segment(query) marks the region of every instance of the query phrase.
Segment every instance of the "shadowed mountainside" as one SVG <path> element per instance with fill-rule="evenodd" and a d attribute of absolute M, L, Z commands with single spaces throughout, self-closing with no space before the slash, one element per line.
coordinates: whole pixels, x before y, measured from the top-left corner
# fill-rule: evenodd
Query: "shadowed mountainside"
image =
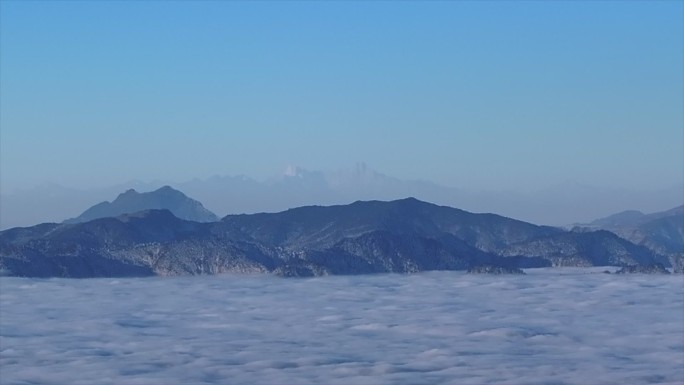
<path fill-rule="evenodd" d="M 602 229 L 610 231 L 636 244 L 642 245 L 659 254 L 675 257 L 684 258 L 684 205 L 666 211 L 649 214 L 644 214 L 638 211 L 626 211 L 597 220 L 585 225 L 580 225 L 581 228 L 591 230 Z"/>
<path fill-rule="evenodd" d="M 487 265 L 514 268 L 551 266 L 644 265 L 666 261 L 645 247 L 635 245 L 607 231 L 568 232 L 558 228 L 539 226 L 492 214 L 478 214 L 408 198 L 389 202 L 369 201 L 337 206 L 308 206 L 271 214 L 233 215 L 216 222 L 202 223 L 180 219 L 167 210 L 152 210 L 72 224 L 45 224 L 0 232 L 0 268 L 8 275 L 48 277 L 52 276 L 75 277 L 247 273 L 273 273 L 288 276 L 393 272 L 406 273 L 430 270 L 463 270 L 476 266 Z"/>

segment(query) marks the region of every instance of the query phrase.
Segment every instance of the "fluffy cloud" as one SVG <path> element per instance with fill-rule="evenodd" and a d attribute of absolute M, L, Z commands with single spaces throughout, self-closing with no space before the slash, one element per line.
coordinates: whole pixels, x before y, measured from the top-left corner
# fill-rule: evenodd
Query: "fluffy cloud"
<path fill-rule="evenodd" d="M 597 270 L 540 269 L 529 275 L 509 277 L 472 276 L 457 272 L 439 272 L 411 275 L 383 275 L 289 279 L 235 276 L 137 279 L 39 280 L 2 277 L 0 283 L 0 383 L 83 384 L 324 384 L 549 384 L 681 383 L 684 379 L 684 288 L 681 276 L 617 276 L 589 273 Z"/>

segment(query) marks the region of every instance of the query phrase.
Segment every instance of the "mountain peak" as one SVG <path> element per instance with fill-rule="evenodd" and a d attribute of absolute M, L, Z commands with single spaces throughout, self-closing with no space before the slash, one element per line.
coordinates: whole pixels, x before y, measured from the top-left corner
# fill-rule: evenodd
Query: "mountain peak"
<path fill-rule="evenodd" d="M 288 165 L 285 169 L 282 174 L 285 177 L 295 177 L 302 178 L 306 172 L 306 170 L 298 166 L 292 165 Z"/>
<path fill-rule="evenodd" d="M 139 194 L 135 189 L 131 188 L 120 194 L 119 195 L 117 199 L 121 197 L 123 197 L 139 195 Z"/>
<path fill-rule="evenodd" d="M 158 189 L 154 191 L 156 192 L 174 192 L 183 193 L 178 190 L 175 189 L 168 185 L 165 185 L 161 187 Z"/>
<path fill-rule="evenodd" d="M 167 185 L 160 187 L 160 188 L 149 193 L 150 194 L 156 194 L 162 196 L 170 197 L 174 197 L 176 199 L 189 199 L 184 193 L 176 189 L 175 189 L 168 185 Z"/>
<path fill-rule="evenodd" d="M 426 203 L 414 197 L 407 197 L 405 198 L 396 200 L 396 202 L 407 203 Z"/>
<path fill-rule="evenodd" d="M 112 202 L 103 202 L 91 207 L 76 218 L 65 221 L 67 223 L 73 223 L 86 222 L 95 219 L 107 217 L 117 217 L 123 215 L 127 215 L 148 210 L 167 210 L 176 217 L 190 221 L 201 222 L 213 222 L 218 220 L 217 216 L 208 210 L 199 202 L 188 197 L 183 193 L 167 185 L 154 191 L 142 193 L 138 193 L 134 189 L 130 189 L 120 195 Z"/>

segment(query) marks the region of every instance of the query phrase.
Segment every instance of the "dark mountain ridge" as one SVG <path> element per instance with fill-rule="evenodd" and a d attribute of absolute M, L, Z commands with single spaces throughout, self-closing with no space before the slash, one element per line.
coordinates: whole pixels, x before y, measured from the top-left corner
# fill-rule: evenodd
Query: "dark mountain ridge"
<path fill-rule="evenodd" d="M 647 248 L 635 245 L 606 231 L 568 232 L 558 228 L 539 226 L 492 214 L 478 214 L 408 198 L 389 202 L 360 201 L 347 205 L 302 207 L 271 214 L 230 215 L 217 222 L 201 223 L 178 218 L 167 210 L 150 210 L 73 224 L 46 224 L 0 232 L 0 269 L 9 275 L 46 277 L 53 276 L 76 277 L 243 273 L 272 273 L 289 276 L 393 272 L 408 273 L 429 270 L 462 270 L 481 265 L 499 266 L 511 269 L 526 267 L 607 265 L 628 266 L 663 262 L 661 258 Z"/>
<path fill-rule="evenodd" d="M 413 198 L 407 198 L 388 202 L 378 201 L 358 201 L 349 205 L 327 206 L 307 206 L 276 213 L 245 215 L 229 215 L 220 220 L 227 230 L 264 242 L 288 248 L 325 248 L 345 238 L 355 237 L 371 231 L 385 231 L 395 234 L 414 234 L 435 239 L 444 234 L 450 234 L 471 244 L 479 249 L 490 251 L 498 250 L 511 243 L 526 241 L 537 237 L 563 233 L 561 229 L 545 226 L 539 226 L 493 214 L 476 214 L 454 208 L 426 203 Z"/>

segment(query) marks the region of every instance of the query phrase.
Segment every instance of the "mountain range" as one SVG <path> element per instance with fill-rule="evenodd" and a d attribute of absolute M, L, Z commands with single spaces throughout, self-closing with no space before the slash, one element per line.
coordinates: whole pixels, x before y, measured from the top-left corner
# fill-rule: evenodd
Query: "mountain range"
<path fill-rule="evenodd" d="M 422 180 L 404 180 L 381 173 L 361 163 L 349 168 L 329 171 L 309 170 L 290 165 L 279 175 L 261 180 L 242 175 L 232 176 L 216 176 L 179 182 L 167 181 L 135 181 L 101 188 L 77 189 L 55 184 L 46 184 L 29 189 L 11 192 L 3 190 L 0 196 L 0 230 L 18 226 L 28 226 L 45 222 L 60 222 L 131 187 L 140 192 L 149 192 L 168 185 L 200 201 L 207 209 L 220 216 L 245 213 L 276 212 L 307 205 L 338 205 L 356 201 L 380 200 L 389 201 L 412 196 L 422 200 L 475 212 L 493 212 L 537 224 L 562 225 L 585 222 L 629 208 L 636 208 L 649 212 L 683 204 L 684 186 L 679 183 L 668 188 L 647 190 L 605 189 L 568 182 L 542 190 L 525 192 L 503 191 L 483 191 L 467 185 L 446 186 Z"/>
<path fill-rule="evenodd" d="M 602 229 L 610 231 L 636 244 L 643 245 L 656 252 L 664 255 L 677 254 L 684 254 L 684 205 L 669 210 L 648 214 L 634 210 L 624 211 L 577 227 L 591 230 Z"/>
<path fill-rule="evenodd" d="M 441 206 L 410 198 L 391 201 L 359 201 L 346 205 L 300 207 L 276 213 L 229 215 L 218 221 L 204 223 L 179 218 L 167 209 L 181 202 L 196 202 L 167 187 L 151 194 L 175 197 L 165 202 L 164 209 L 151 209 L 73 223 L 47 223 L 25 228 L 15 228 L 0 232 L 0 270 L 9 275 L 44 277 L 78 277 L 172 275 L 235 273 L 271 273 L 286 276 L 300 276 L 389 272 L 407 273 L 429 270 L 463 270 L 484 265 L 510 269 L 551 266 L 645 266 L 657 263 L 670 266 L 672 257 L 655 252 L 643 245 L 636 245 L 608 231 L 583 228 L 569 231 L 554 227 L 540 226 L 493 214 L 478 214 L 446 206 Z M 140 208 L 131 202 L 141 202 L 141 194 L 128 191 L 104 208 L 111 208 L 115 202 L 118 211 L 129 202 L 131 210 Z"/>

